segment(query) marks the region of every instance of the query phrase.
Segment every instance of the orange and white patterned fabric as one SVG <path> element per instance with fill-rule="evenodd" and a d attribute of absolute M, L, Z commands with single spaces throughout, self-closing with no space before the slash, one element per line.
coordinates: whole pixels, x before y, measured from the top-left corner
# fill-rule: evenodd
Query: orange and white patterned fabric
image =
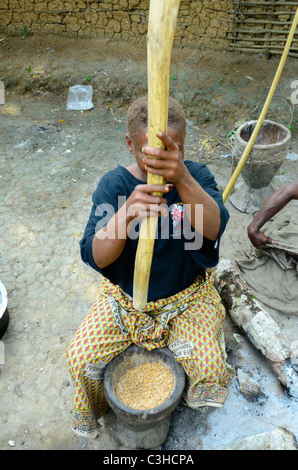
<path fill-rule="evenodd" d="M 171 297 L 147 303 L 145 309 L 140 312 L 134 309 L 132 299 L 119 288 L 103 277 L 99 291 L 92 307 L 76 333 L 66 352 L 69 370 L 75 385 L 75 390 L 72 427 L 77 434 L 95 433 L 98 428 L 97 420 L 109 408 L 103 390 L 103 376 L 106 365 L 116 356 L 134 343 L 149 350 L 156 348 L 168 347 L 173 353 L 177 361 L 181 363 L 187 375 L 187 384 L 184 397 L 186 404 L 195 409 L 201 406 L 223 406 L 228 393 L 227 385 L 234 372 L 226 362 L 222 325 L 225 313 L 220 297 L 213 285 L 213 270 L 206 270 L 206 282 L 199 276 L 190 287 Z"/>

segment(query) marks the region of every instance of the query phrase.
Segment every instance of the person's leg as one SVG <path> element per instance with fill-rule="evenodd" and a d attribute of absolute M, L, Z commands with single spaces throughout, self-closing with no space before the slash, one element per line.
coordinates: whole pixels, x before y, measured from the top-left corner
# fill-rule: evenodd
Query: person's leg
<path fill-rule="evenodd" d="M 222 406 L 227 396 L 228 391 L 226 386 L 233 374 L 233 370 L 226 362 L 222 325 L 225 315 L 225 311 L 218 294 L 212 284 L 205 283 L 194 297 L 187 310 L 175 317 L 170 323 L 169 347 L 174 353 L 177 359 L 182 365 L 188 378 L 185 396 L 185 401 L 190 407 L 195 408 L 202 406 Z"/>
<path fill-rule="evenodd" d="M 103 387 L 103 375 L 106 365 L 117 355 L 131 345 L 130 336 L 121 332 L 121 330 L 115 320 L 111 310 L 108 297 L 99 292 L 93 305 L 88 314 L 78 329 L 66 352 L 68 367 L 75 386 L 72 426 L 74 431 L 78 434 L 82 435 L 87 434 L 96 435 L 98 428 L 97 420 L 108 408 L 108 404 L 105 397 Z"/>

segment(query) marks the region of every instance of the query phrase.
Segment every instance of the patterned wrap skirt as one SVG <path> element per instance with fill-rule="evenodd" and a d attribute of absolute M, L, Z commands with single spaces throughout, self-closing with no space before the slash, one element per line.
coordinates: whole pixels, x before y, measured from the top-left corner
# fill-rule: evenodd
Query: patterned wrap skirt
<path fill-rule="evenodd" d="M 187 377 L 187 383 L 184 396 L 184 400 L 189 407 L 196 409 L 202 406 L 223 406 L 228 393 L 227 385 L 234 372 L 233 368 L 227 364 L 222 327 L 225 313 L 220 297 L 213 285 L 213 270 L 207 270 L 205 281 L 199 276 L 191 286 L 175 295 L 156 301 L 148 302 L 142 311 L 135 311 L 132 298 L 104 277 L 94 303 L 86 317 L 78 329 L 66 352 L 67 362 L 70 374 L 74 382 L 75 390 L 72 424 L 73 429 L 78 435 L 95 434 L 98 429 L 98 420 L 109 408 L 103 389 L 103 376 L 105 367 L 113 358 L 126 349 L 133 343 L 148 350 L 156 348 L 168 347 L 173 353 L 175 358 L 183 367 Z"/>

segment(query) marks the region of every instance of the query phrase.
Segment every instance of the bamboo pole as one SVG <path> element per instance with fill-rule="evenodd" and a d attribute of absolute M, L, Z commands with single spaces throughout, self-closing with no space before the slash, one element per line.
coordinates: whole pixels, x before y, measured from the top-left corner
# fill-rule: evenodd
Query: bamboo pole
<path fill-rule="evenodd" d="M 297 7 L 294 19 L 288 36 L 287 41 L 274 78 L 267 97 L 260 115 L 255 126 L 254 130 L 242 155 L 223 193 L 223 201 L 225 202 L 237 179 L 240 174 L 245 163 L 252 149 L 254 143 L 257 137 L 262 124 L 268 109 L 280 77 L 286 59 L 291 45 L 292 39 L 294 35 L 298 22 L 298 7 Z"/>
<path fill-rule="evenodd" d="M 167 132 L 169 97 L 169 80 L 171 53 L 174 37 L 176 23 L 179 7 L 179 0 L 150 0 L 149 13 L 147 51 L 148 102 L 148 146 L 155 148 L 164 148 L 162 142 L 157 138 L 156 134 L 158 131 Z M 141 226 L 135 262 L 133 293 L 133 304 L 135 309 L 143 309 L 147 301 L 149 282 L 155 238 L 156 234 L 158 219 L 157 217 L 148 217 L 142 221 Z M 148 173 L 146 182 L 156 184 L 164 184 L 164 178 L 159 176 Z"/>

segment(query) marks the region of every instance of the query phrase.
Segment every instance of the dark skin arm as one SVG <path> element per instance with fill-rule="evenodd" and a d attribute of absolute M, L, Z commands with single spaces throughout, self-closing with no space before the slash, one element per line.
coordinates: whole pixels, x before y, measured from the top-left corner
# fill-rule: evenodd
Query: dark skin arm
<path fill-rule="evenodd" d="M 162 205 L 167 203 L 165 198 L 151 195 L 152 191 L 157 191 L 161 193 L 166 193 L 171 190 L 169 186 L 165 185 L 155 185 L 145 184 L 143 185 L 138 185 L 131 194 L 124 205 L 118 211 L 109 221 L 106 226 L 97 232 L 93 238 L 92 247 L 92 252 L 95 263 L 101 269 L 109 265 L 117 259 L 121 254 L 124 248 L 129 232 L 131 222 L 136 218 L 141 219 L 150 216 L 159 216 L 163 209 Z"/>
<path fill-rule="evenodd" d="M 265 223 L 269 220 L 276 214 L 285 206 L 292 200 L 298 200 L 298 183 L 290 183 L 280 188 L 271 195 L 263 205 L 259 211 L 256 216 L 250 224 L 247 229 L 248 235 L 252 244 L 258 249 L 267 248 L 266 244 L 271 244 L 273 243 L 272 239 L 268 237 L 262 232 L 260 230 Z"/>

